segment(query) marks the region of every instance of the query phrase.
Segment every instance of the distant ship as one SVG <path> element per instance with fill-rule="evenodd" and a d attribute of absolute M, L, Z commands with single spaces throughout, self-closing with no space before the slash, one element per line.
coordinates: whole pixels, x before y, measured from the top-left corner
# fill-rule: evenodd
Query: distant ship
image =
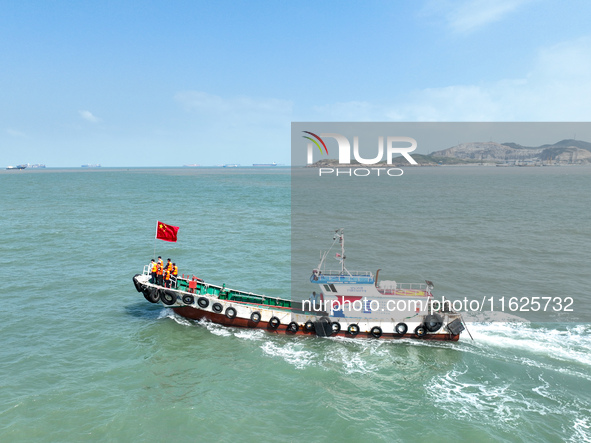
<path fill-rule="evenodd" d="M 30 168 L 46 168 L 46 165 L 44 164 L 34 164 L 30 166 L 32 167 Z"/>
<path fill-rule="evenodd" d="M 278 163 L 274 162 L 270 164 L 254 164 L 251 166 L 256 167 L 273 167 L 278 165 L 276 164 Z"/>
<path fill-rule="evenodd" d="M 5 169 L 8 170 L 21 170 L 26 169 L 28 165 L 26 164 L 20 164 L 22 165 L 13 166 L 9 166 Z"/>
<path fill-rule="evenodd" d="M 198 167 L 201 165 L 197 164 L 185 164 L 187 165 L 183 165 L 183 167 Z"/>
<path fill-rule="evenodd" d="M 85 164 L 80 166 L 83 168 L 99 168 L 102 166 L 99 164 Z"/>
<path fill-rule="evenodd" d="M 236 168 L 240 165 L 236 164 L 226 164 L 222 166 L 225 168 Z"/>

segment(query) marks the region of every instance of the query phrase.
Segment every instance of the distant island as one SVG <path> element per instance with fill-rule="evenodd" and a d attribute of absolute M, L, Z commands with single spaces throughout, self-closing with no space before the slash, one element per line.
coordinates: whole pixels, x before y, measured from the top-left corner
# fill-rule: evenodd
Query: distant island
<path fill-rule="evenodd" d="M 572 139 L 566 139 L 553 144 L 548 144 L 536 147 L 527 147 L 511 142 L 502 143 L 490 142 L 476 142 L 464 143 L 426 155 L 411 153 L 413 159 L 421 166 L 472 165 L 523 166 L 583 165 L 591 165 L 591 143 Z M 322 159 L 307 167 L 324 167 L 347 166 L 339 164 L 337 159 Z M 392 159 L 392 166 L 412 166 L 404 157 L 400 156 Z M 383 167 L 388 166 L 385 161 L 373 165 L 373 167 Z M 363 166 L 355 160 L 348 166 Z"/>

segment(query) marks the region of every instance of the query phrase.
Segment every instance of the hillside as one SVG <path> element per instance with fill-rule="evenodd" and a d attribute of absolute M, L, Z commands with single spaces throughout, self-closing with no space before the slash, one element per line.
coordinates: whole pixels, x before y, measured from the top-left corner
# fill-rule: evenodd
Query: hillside
<path fill-rule="evenodd" d="M 395 167 L 412 166 L 403 156 L 393 157 L 392 165 L 388 165 L 385 161 L 372 165 L 363 165 L 354 160 L 349 164 L 339 164 L 338 159 L 323 159 L 318 161 L 306 167 L 310 167 L 322 168 L 329 167 L 370 167 L 368 168 L 377 167 Z M 449 165 L 468 164 L 481 163 L 480 160 L 468 160 L 452 157 L 435 157 L 431 155 L 414 154 L 413 152 L 412 157 L 420 166 L 430 166 Z"/>
<path fill-rule="evenodd" d="M 504 164 L 591 164 L 591 143 L 579 140 L 567 139 L 553 144 L 548 144 L 536 147 L 529 147 L 510 142 L 505 143 L 485 142 L 479 142 L 463 143 L 444 150 L 434 152 L 429 156 L 433 159 L 444 158 L 454 158 L 468 161 L 493 162 Z"/>

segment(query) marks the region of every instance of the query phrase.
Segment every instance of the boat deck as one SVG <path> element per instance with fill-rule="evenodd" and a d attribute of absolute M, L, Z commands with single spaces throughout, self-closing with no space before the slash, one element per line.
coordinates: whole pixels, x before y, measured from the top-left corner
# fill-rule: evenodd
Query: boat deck
<path fill-rule="evenodd" d="M 273 307 L 299 309 L 301 308 L 301 302 L 297 302 L 277 297 L 270 297 L 249 292 L 241 291 L 207 283 L 193 276 L 182 276 L 172 280 L 173 289 L 197 296 L 202 295 L 206 295 L 215 297 L 221 300 L 263 305 Z M 146 266 L 143 273 L 149 277 L 150 275 Z"/>

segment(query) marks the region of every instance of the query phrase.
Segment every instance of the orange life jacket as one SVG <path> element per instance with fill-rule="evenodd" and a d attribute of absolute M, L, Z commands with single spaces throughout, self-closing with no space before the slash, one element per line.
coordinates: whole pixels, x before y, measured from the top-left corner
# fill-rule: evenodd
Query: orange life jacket
<path fill-rule="evenodd" d="M 176 277 L 178 274 L 178 266 L 174 265 L 172 271 L 172 275 Z"/>
<path fill-rule="evenodd" d="M 171 271 L 172 269 L 172 262 L 168 262 L 165 267 L 166 270 Z"/>
<path fill-rule="evenodd" d="M 164 274 L 164 280 L 167 280 L 167 282 L 170 278 L 170 271 L 167 269 Z"/>
<path fill-rule="evenodd" d="M 157 271 L 157 263 L 155 262 L 152 263 L 152 267 L 151 271 L 152 273 L 156 273 Z"/>
<path fill-rule="evenodd" d="M 163 275 L 163 270 L 161 265 L 159 264 L 157 264 L 157 275 Z"/>

